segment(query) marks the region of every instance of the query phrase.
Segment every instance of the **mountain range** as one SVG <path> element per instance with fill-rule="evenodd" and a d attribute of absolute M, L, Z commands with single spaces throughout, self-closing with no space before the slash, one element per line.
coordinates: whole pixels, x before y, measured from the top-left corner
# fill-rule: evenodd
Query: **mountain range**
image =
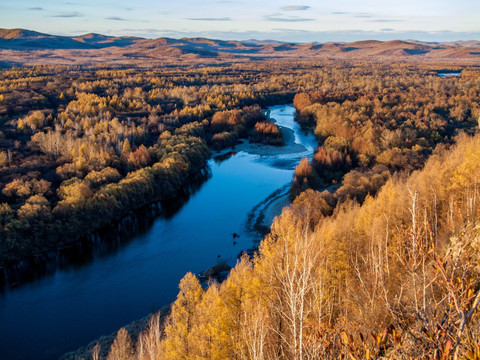
<path fill-rule="evenodd" d="M 336 59 L 386 59 L 423 60 L 462 61 L 475 62 L 480 61 L 480 41 L 434 42 L 436 43 L 408 40 L 378 41 L 374 40 L 345 43 L 287 43 L 269 40 L 265 41 L 250 40 L 242 41 L 228 41 L 203 38 L 184 38 L 180 39 L 166 38 L 148 39 L 137 37 L 116 37 L 92 33 L 73 37 L 46 34 L 24 29 L 0 29 L 0 64 L 6 66 L 28 64 L 95 64 L 107 62 L 123 64 L 141 61 L 147 64 L 158 63 L 174 63 L 196 61 L 215 63 L 225 61 L 243 61 L 278 58 L 299 59 L 323 58 Z"/>

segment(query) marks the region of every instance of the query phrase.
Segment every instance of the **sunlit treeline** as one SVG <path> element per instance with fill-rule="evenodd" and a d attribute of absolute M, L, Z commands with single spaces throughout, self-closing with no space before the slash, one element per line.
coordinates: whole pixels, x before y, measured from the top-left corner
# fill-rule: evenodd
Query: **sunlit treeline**
<path fill-rule="evenodd" d="M 478 77 L 474 72 L 465 71 L 460 78 L 441 78 L 433 74 L 411 71 L 407 67 L 401 75 L 396 68 L 385 70 L 380 67 L 363 74 L 357 68 L 339 71 L 331 70 L 331 76 L 338 81 L 337 86 L 330 88 L 321 83 L 315 91 L 297 93 L 294 99 L 298 121 L 313 129 L 321 145 L 316 151 L 312 161 L 312 171 L 308 179 L 303 176 L 298 177 L 293 191 L 293 195 L 306 188 L 320 184 L 328 184 L 332 179 L 343 182 L 343 191 L 361 202 L 367 194 L 374 194 L 385 182 L 385 175 L 387 170 L 391 173 L 402 171 L 408 172 L 422 167 L 425 161 L 439 143 L 449 144 L 457 133 L 463 131 L 474 133 L 478 128 L 480 117 L 480 103 Z M 353 169 L 353 174 L 344 174 Z"/>

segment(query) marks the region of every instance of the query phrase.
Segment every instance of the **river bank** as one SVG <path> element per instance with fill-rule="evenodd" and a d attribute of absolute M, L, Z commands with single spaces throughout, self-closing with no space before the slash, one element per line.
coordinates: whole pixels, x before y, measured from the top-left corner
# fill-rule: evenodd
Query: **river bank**
<path fill-rule="evenodd" d="M 283 209 L 284 208 L 290 205 L 289 193 L 280 196 L 276 198 L 266 207 L 262 213 L 262 218 L 260 223 L 262 226 L 269 227 L 273 224 L 274 218 L 281 214 Z"/>
<path fill-rule="evenodd" d="M 239 139 L 238 143 L 232 146 L 213 152 L 212 157 L 220 159 L 226 157 L 226 155 L 242 152 L 254 155 L 275 157 L 275 156 L 305 153 L 309 150 L 303 145 L 295 142 L 295 131 L 286 127 L 279 126 L 280 131 L 282 132 L 283 140 L 283 145 L 278 146 L 259 143 L 253 143 L 246 139 Z"/>
<path fill-rule="evenodd" d="M 98 344 L 100 347 L 100 352 L 99 354 L 101 359 L 105 359 L 107 356 L 111 346 L 117 335 L 117 331 L 108 335 L 103 336 L 96 340 L 91 342 L 85 346 L 80 348 L 75 351 L 69 352 L 63 355 L 59 360 L 68 360 L 91 359 L 94 347 Z M 163 323 L 170 312 L 170 306 L 165 306 L 157 312 L 146 316 L 138 320 L 132 322 L 124 326 L 124 327 L 128 332 L 134 344 L 136 342 L 141 332 L 148 328 L 149 322 L 152 316 L 159 314 L 161 323 Z"/>

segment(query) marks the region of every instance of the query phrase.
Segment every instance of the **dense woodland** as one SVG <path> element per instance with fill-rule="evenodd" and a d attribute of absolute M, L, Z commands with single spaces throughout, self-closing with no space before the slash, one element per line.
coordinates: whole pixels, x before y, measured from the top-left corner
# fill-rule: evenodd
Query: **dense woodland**
<path fill-rule="evenodd" d="M 202 287 L 195 275 L 187 274 L 181 282 L 179 294 L 165 322 L 154 314 L 148 328 L 133 342 L 123 328 L 110 348 L 93 347 L 90 356 L 94 359 L 232 359 L 407 358 L 480 358 L 478 306 L 480 302 L 478 217 L 479 211 L 480 138 L 477 133 L 480 119 L 480 69 L 466 66 L 460 77 L 442 78 L 436 75 L 440 65 L 348 62 L 306 62 L 281 60 L 203 68 L 185 67 L 150 69 L 134 68 L 38 67 L 5 69 L 0 71 L 0 225 L 0 258 L 3 263 L 61 246 L 111 222 L 153 201 L 177 196 L 191 177 L 203 170 L 211 151 L 236 144 L 240 138 L 277 145 L 282 144 L 281 131 L 260 111 L 263 106 L 294 101 L 298 121 L 317 136 L 319 143 L 311 162 L 304 158 L 296 168 L 291 192 L 292 204 L 277 218 L 253 259 L 244 255 L 225 282 Z"/>
<path fill-rule="evenodd" d="M 288 76 L 272 79 L 255 69 L 217 68 L 183 68 L 153 70 L 56 67 L 9 68 L 0 72 L 0 265 L 67 245 L 151 202 L 175 197 L 187 187 L 188 182 L 202 171 L 210 154 L 210 149 L 219 149 L 236 144 L 240 138 L 276 145 L 282 145 L 282 136 L 277 126 L 266 118 L 259 105 L 291 101 L 294 94 L 283 89 L 293 89 L 292 78 Z"/>
<path fill-rule="evenodd" d="M 450 144 L 454 135 L 462 131 L 469 133 L 478 129 L 480 118 L 478 72 L 465 71 L 459 79 L 454 78 L 424 77 L 419 72 L 399 67 L 384 72 L 379 71 L 382 75 L 376 77 L 376 72 L 365 74 L 358 69 L 344 70 L 332 70 L 331 77 L 341 79 L 334 88 L 329 82 L 324 86 L 320 85 L 315 91 L 298 93 L 295 97 L 294 104 L 298 112 L 297 119 L 304 125 L 312 128 L 321 145 L 316 151 L 311 166 L 304 162 L 297 170 L 294 189 L 294 195 L 308 187 L 316 187 L 320 184 L 328 185 L 332 180 L 342 181 L 342 186 L 336 194 L 338 199 L 354 198 L 361 203 L 367 194 L 374 195 L 393 172 L 408 173 L 421 167 L 438 144 Z"/>

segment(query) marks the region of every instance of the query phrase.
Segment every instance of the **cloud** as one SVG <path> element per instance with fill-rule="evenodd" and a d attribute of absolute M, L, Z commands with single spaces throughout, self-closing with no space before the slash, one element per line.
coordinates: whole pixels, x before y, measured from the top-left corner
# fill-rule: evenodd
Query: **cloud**
<path fill-rule="evenodd" d="M 41 7 L 30 7 L 29 10 L 40 11 L 42 11 L 45 10 Z"/>
<path fill-rule="evenodd" d="M 373 16 L 371 14 L 367 13 L 357 13 L 353 14 L 354 17 L 359 18 L 372 18 Z"/>
<path fill-rule="evenodd" d="M 352 16 L 356 18 L 365 19 L 372 19 L 370 20 L 365 20 L 368 22 L 384 23 L 397 22 L 402 22 L 406 20 L 396 19 L 389 19 L 375 18 L 373 14 L 364 12 L 358 13 L 354 13 L 339 11 L 338 11 L 330 13 L 333 15 L 348 15 Z"/>
<path fill-rule="evenodd" d="M 368 22 L 386 23 L 395 22 L 402 22 L 406 20 L 394 19 L 375 19 L 373 20 L 368 20 Z"/>
<path fill-rule="evenodd" d="M 372 18 L 374 17 L 373 14 L 362 12 L 358 13 L 354 13 L 341 11 L 337 11 L 330 13 L 333 15 L 348 15 L 352 16 L 356 18 Z"/>
<path fill-rule="evenodd" d="M 379 30 L 382 32 L 391 32 L 395 31 L 394 29 L 390 28 L 384 28 Z"/>
<path fill-rule="evenodd" d="M 277 22 L 302 22 L 313 21 L 316 19 L 310 18 L 302 18 L 294 16 L 285 17 L 281 17 L 281 15 L 277 14 L 273 14 L 275 15 L 268 15 L 264 16 L 264 20 L 268 21 Z"/>
<path fill-rule="evenodd" d="M 198 21 L 230 21 L 233 20 L 229 17 L 214 18 L 210 18 L 206 17 L 208 18 L 187 18 L 187 20 Z"/>
<path fill-rule="evenodd" d="M 126 21 L 126 19 L 124 18 L 113 16 L 105 18 L 107 20 L 122 21 Z"/>
<path fill-rule="evenodd" d="M 62 13 L 54 15 L 51 16 L 53 17 L 64 18 L 68 18 L 83 17 L 84 15 L 78 12 L 65 12 L 67 13 Z"/>
<path fill-rule="evenodd" d="M 165 36 L 164 34 L 171 32 L 168 30 L 163 30 L 152 28 L 123 28 L 119 30 L 127 35 L 142 36 L 144 36 L 148 38 L 152 38 L 154 36 Z"/>
<path fill-rule="evenodd" d="M 292 5 L 290 6 L 284 6 L 280 8 L 283 11 L 301 11 L 308 10 L 312 7 L 308 6 L 302 6 Z"/>

